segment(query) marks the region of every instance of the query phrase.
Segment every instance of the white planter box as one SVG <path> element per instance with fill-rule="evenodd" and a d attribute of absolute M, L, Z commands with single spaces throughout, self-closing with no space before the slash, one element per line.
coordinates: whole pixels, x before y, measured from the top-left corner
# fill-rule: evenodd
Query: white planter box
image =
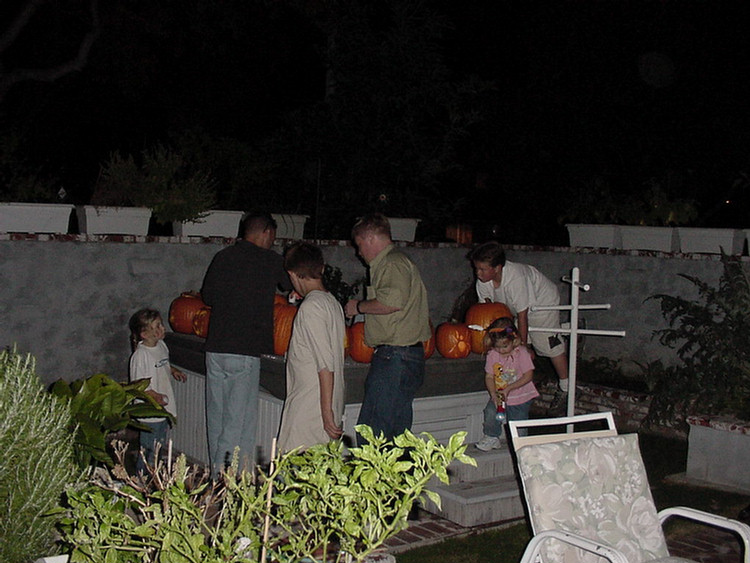
<path fill-rule="evenodd" d="M 688 452 L 686 476 L 690 479 L 729 487 L 750 493 L 750 435 L 750 427 L 745 423 L 727 419 L 696 416 L 689 416 L 687 420 L 690 425 L 688 441 Z"/>
<path fill-rule="evenodd" d="M 74 206 L 69 204 L 19 203 L 12 202 L 10 203 L 0 203 L 0 232 L 47 233 L 67 233 L 71 214 Z"/>
<path fill-rule="evenodd" d="M 686 253 L 705 253 L 720 254 L 723 248 L 724 253 L 731 255 L 738 255 L 742 253 L 744 244 L 745 235 L 743 231 L 732 229 L 698 228 L 691 228 L 677 227 L 677 233 L 681 252 Z"/>
<path fill-rule="evenodd" d="M 77 206 L 76 211 L 78 218 L 80 232 L 88 234 L 104 234 L 147 235 L 152 209 L 136 207 L 121 207 L 89 206 Z"/>
<path fill-rule="evenodd" d="M 569 235 L 570 247 L 621 248 L 621 238 L 619 226 L 606 224 L 566 224 Z"/>
<path fill-rule="evenodd" d="M 69 559 L 69 555 L 61 555 L 57 556 L 43 557 L 37 560 L 33 563 L 68 563 Z"/>
<path fill-rule="evenodd" d="M 676 252 L 679 250 L 677 237 L 675 235 L 675 229 L 671 227 L 631 226 L 624 225 L 619 227 L 623 249 L 648 250 L 667 252 Z"/>
<path fill-rule="evenodd" d="M 276 237 L 284 239 L 302 239 L 304 234 L 304 226 L 309 216 L 305 215 L 289 214 L 271 214 L 277 224 L 277 228 Z"/>
<path fill-rule="evenodd" d="M 411 242 L 415 240 L 416 228 L 421 219 L 413 218 L 393 218 L 389 217 L 388 219 L 391 229 L 391 238 L 395 241 L 406 241 Z"/>
<path fill-rule="evenodd" d="M 214 210 L 209 212 L 206 216 L 196 221 L 178 222 L 173 222 L 173 234 L 176 236 L 199 236 L 203 237 L 218 236 L 229 238 L 233 238 L 238 236 L 239 225 L 244 212 L 240 211 Z"/>

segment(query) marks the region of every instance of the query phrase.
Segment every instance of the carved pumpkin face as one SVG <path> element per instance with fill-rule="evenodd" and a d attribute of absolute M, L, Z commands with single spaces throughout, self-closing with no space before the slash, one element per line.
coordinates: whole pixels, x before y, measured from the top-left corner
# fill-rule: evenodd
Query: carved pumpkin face
<path fill-rule="evenodd" d="M 438 326 L 435 339 L 438 352 L 445 358 L 458 359 L 467 357 L 471 351 L 471 332 L 466 324 L 445 322 Z"/>
<path fill-rule="evenodd" d="M 204 307 L 198 311 L 193 318 L 193 333 L 200 337 L 206 338 L 208 334 L 211 309 L 210 307 Z"/>

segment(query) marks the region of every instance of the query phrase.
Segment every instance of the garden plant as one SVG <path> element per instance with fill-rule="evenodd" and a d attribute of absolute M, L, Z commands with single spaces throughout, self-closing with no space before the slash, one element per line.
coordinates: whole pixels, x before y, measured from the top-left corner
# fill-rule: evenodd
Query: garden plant
<path fill-rule="evenodd" d="M 3 453 L 0 459 L 0 561 L 7 563 L 26 563 L 54 551 L 54 520 L 49 514 L 58 507 L 65 486 L 76 481 L 81 473 L 76 467 L 73 456 L 73 437 L 69 430 L 70 414 L 68 407 L 46 392 L 35 370 L 35 360 L 29 355 L 21 355 L 15 349 L 0 351 L 0 449 Z"/>
<path fill-rule="evenodd" d="M 456 433 L 444 446 L 427 434 L 417 436 L 408 431 L 392 440 L 374 436 L 370 428 L 358 425 L 357 430 L 368 443 L 350 450 L 347 456 L 340 440 L 279 456 L 257 480 L 249 473 L 237 473 L 235 461 L 218 483 L 210 481 L 207 471 L 189 466 L 181 455 L 173 466 L 158 464 L 147 479 L 129 476 L 120 462 L 110 474 L 99 472 L 87 483 L 67 490 L 69 509 L 59 524 L 64 547 L 71 552 L 71 563 L 167 562 L 236 563 L 256 562 L 266 554 L 273 561 L 300 561 L 361 560 L 406 526 L 407 516 L 414 502 L 424 494 L 439 505 L 439 497 L 425 488 L 433 476 L 447 483 L 447 466 L 454 460 L 472 464 L 476 462 L 465 454 L 464 433 Z M 118 458 L 122 461 L 125 445 L 116 447 Z"/>
<path fill-rule="evenodd" d="M 646 366 L 647 377 L 654 397 L 649 415 L 649 423 L 665 423 L 676 420 L 684 420 L 685 414 L 696 413 L 711 415 L 720 414 L 730 415 L 750 421 L 750 280 L 740 261 L 724 255 L 722 275 L 717 286 L 713 286 L 693 276 L 681 275 L 697 288 L 698 296 L 694 299 L 661 294 L 649 297 L 660 302 L 662 313 L 669 324 L 668 328 L 656 331 L 655 335 L 661 343 L 675 349 L 682 364 L 664 367 L 659 362 Z"/>

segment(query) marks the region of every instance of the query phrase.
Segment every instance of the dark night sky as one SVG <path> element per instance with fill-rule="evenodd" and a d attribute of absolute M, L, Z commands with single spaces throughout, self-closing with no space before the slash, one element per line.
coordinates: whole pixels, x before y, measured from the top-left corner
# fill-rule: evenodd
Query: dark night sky
<path fill-rule="evenodd" d="M 747 33 L 750 11 L 747 2 L 566 2 L 436 1 L 429 4 L 449 21 L 441 50 L 453 77 L 478 76 L 494 83 L 493 94 L 482 98 L 482 120 L 471 129 L 458 154 L 467 190 L 474 193 L 478 208 L 490 198 L 516 215 L 514 226 L 543 223 L 536 240 L 556 241 L 562 231 L 556 220 L 566 195 L 599 178 L 621 193 L 635 191 L 651 178 L 676 177 L 678 195 L 699 200 L 704 224 L 749 226 L 747 182 L 734 183 L 748 166 L 750 80 Z M 198 127 L 214 135 L 254 142 L 274 131 L 285 112 L 308 106 L 323 99 L 325 33 L 285 2 L 237 1 L 198 1 L 102 2 L 102 30 L 85 69 L 52 83 L 29 82 L 13 87 L 0 106 L 3 129 L 24 132 L 32 159 L 73 187 L 73 197 L 86 198 L 101 161 L 114 149 L 134 150 L 164 137 L 167 131 Z M 86 2 L 73 0 L 46 5 L 25 36 L 1 56 L 4 67 L 49 63 L 75 47 L 86 26 Z M 731 209 L 719 203 L 730 196 L 741 203 Z M 476 218 L 492 223 L 486 210 Z M 326 3 L 307 2 L 310 11 Z"/>

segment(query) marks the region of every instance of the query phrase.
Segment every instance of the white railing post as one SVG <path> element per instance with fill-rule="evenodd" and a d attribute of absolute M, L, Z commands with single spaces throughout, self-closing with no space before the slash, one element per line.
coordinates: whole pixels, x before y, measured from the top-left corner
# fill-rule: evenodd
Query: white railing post
<path fill-rule="evenodd" d="M 555 306 L 532 306 L 530 311 L 553 310 L 570 310 L 570 329 L 561 328 L 555 331 L 569 335 L 569 387 L 567 405 L 567 416 L 574 416 L 575 404 L 577 368 L 578 334 L 591 335 L 624 337 L 627 333 L 623 331 L 585 329 L 579 329 L 579 310 L 609 309 L 611 304 L 593 305 L 579 305 L 579 290 L 588 291 L 591 286 L 580 283 L 580 271 L 578 267 L 573 267 L 571 277 L 564 276 L 562 280 L 571 285 L 571 304 Z M 528 331 L 541 332 L 550 332 L 549 327 L 529 327 Z M 573 432 L 572 426 L 568 425 L 568 432 Z"/>

